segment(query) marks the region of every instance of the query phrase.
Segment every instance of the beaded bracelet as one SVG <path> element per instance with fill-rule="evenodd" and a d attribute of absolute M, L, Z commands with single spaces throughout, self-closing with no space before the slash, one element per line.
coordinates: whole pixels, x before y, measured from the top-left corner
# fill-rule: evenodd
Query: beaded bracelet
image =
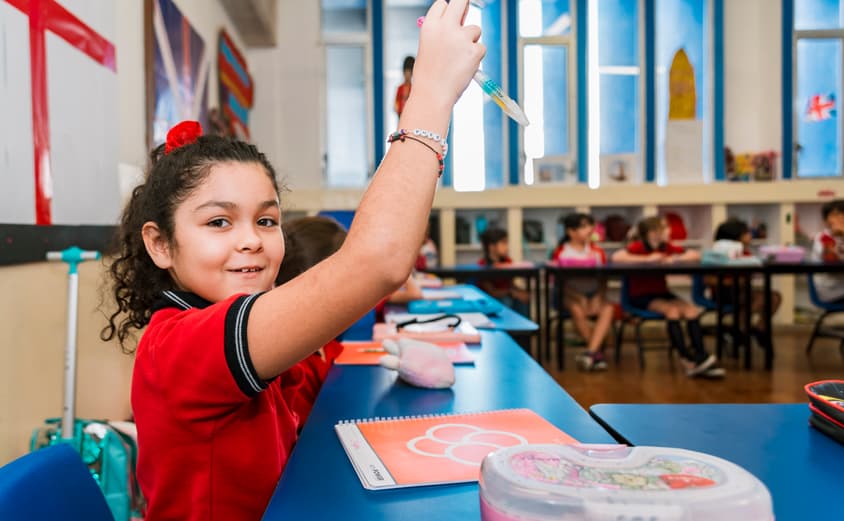
<path fill-rule="evenodd" d="M 396 141 L 404 142 L 408 139 L 415 141 L 423 145 L 435 153 L 438 163 L 438 176 L 442 176 L 444 168 L 444 160 L 445 154 L 440 153 L 426 142 L 414 135 L 408 134 L 407 130 L 401 129 L 400 130 L 391 134 L 387 139 L 388 143 L 392 143 Z"/>

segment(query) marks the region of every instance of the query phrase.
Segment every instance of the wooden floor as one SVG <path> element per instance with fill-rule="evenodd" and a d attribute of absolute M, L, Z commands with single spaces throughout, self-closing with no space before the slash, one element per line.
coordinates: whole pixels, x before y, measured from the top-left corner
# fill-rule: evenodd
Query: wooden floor
<path fill-rule="evenodd" d="M 806 402 L 806 396 L 803 387 L 806 383 L 824 379 L 844 379 L 844 359 L 839 352 L 837 339 L 817 339 L 811 355 L 807 357 L 804 352 L 809 333 L 808 329 L 792 328 L 775 331 L 775 349 L 774 370 L 764 370 L 762 349 L 755 347 L 752 370 L 744 370 L 738 360 L 725 356 L 721 363 L 727 371 L 726 379 L 718 381 L 688 378 L 683 374 L 677 356 L 670 360 L 665 350 L 646 353 L 646 368 L 640 369 L 635 344 L 630 342 L 623 343 L 621 363 L 616 366 L 612 347 L 607 350 L 609 369 L 604 372 L 583 372 L 577 369 L 574 359 L 575 354 L 581 351 L 583 347 L 566 347 L 566 370 L 557 372 L 555 361 L 544 364 L 547 371 L 585 408 L 598 403 L 775 403 Z M 706 341 L 711 353 L 715 351 L 711 339 Z"/>

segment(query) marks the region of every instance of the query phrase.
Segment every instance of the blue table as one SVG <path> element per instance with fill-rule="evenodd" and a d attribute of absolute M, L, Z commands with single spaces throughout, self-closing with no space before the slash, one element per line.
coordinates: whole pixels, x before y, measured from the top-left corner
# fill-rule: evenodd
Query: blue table
<path fill-rule="evenodd" d="M 331 519 L 399 520 L 404 519 L 471 520 L 480 518 L 477 483 L 371 491 L 363 488 L 332 428 L 339 420 L 380 416 L 384 417 L 433 413 L 448 413 L 524 407 L 532 409 L 580 441 L 603 443 L 612 442 L 612 438 L 532 359 L 506 333 L 499 331 L 482 331 L 482 347 L 471 347 L 477 357 L 476 365 L 456 367 L 456 384 L 449 390 L 426 390 L 414 388 L 396 381 L 395 373 L 373 366 L 335 366 L 329 374 L 264 516 L 264 520 Z"/>
<path fill-rule="evenodd" d="M 841 519 L 844 515 L 840 502 L 842 465 L 844 461 L 844 447 L 810 426 L 807 421 L 810 414 L 807 403 L 794 404 L 700 404 L 690 405 L 658 404 L 601 404 L 590 407 L 590 413 L 621 441 L 636 445 L 671 446 L 708 453 L 731 461 L 745 468 L 764 482 L 772 494 L 777 521 L 796 521 L 820 519 Z"/>
<path fill-rule="evenodd" d="M 538 324 L 505 306 L 496 315 L 487 315 L 491 323 L 498 329 L 514 334 L 535 333 L 539 328 Z M 440 290 L 459 293 L 465 299 L 492 299 L 488 294 L 474 286 L 470 285 L 457 285 L 444 287 Z M 434 292 L 439 291 L 436 289 L 426 289 L 425 292 Z"/>

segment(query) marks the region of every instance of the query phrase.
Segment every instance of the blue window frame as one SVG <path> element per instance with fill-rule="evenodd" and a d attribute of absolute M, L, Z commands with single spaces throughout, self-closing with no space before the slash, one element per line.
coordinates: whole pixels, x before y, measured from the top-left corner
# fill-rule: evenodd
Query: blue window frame
<path fill-rule="evenodd" d="M 521 131 L 523 164 L 519 165 L 524 183 L 563 181 L 578 180 L 577 157 L 577 135 L 573 130 L 578 113 L 574 103 L 577 56 L 575 52 L 575 31 L 572 7 L 568 0 L 518 0 L 518 30 L 517 61 L 521 78 L 519 91 L 525 112 L 531 124 Z M 517 126 L 510 124 L 511 131 L 520 131 Z"/>
<path fill-rule="evenodd" d="M 842 125 L 838 104 L 842 94 L 842 68 L 844 64 L 844 7 L 839 0 L 787 0 L 783 2 L 784 41 L 788 43 L 788 53 L 784 60 L 783 87 L 784 109 L 784 176 L 789 177 L 795 173 L 800 178 L 842 176 Z"/>

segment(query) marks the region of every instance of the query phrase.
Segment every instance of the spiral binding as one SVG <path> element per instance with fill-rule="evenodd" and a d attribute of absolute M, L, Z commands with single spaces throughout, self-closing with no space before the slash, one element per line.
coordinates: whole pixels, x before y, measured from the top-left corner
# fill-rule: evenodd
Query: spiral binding
<path fill-rule="evenodd" d="M 510 408 L 506 409 L 496 409 L 484 411 L 480 411 L 457 413 L 433 413 L 416 415 L 381 417 L 379 416 L 368 418 L 349 419 L 337 421 L 337 425 L 352 424 L 363 424 L 381 422 L 385 422 L 409 420 L 422 420 L 436 418 L 440 418 L 485 415 L 492 413 L 498 413 L 510 411 L 521 410 L 525 408 Z"/>

